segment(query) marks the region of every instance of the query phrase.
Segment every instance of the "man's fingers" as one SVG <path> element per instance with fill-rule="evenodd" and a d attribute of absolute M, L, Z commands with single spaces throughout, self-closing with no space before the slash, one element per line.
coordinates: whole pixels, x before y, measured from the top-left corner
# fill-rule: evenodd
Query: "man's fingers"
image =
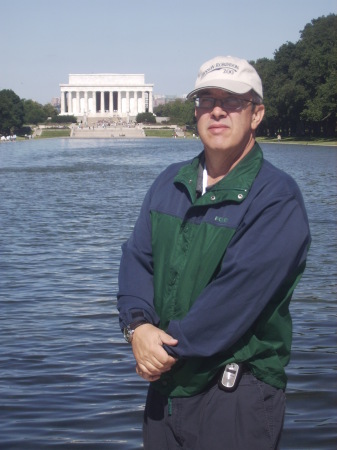
<path fill-rule="evenodd" d="M 148 381 L 155 381 L 159 379 L 160 378 L 160 374 L 155 375 L 148 372 L 147 368 L 143 366 L 137 364 L 136 367 L 136 372 L 139 376 Z"/>
<path fill-rule="evenodd" d="M 159 334 L 159 335 L 161 342 L 162 346 L 164 344 L 171 346 L 175 346 L 178 344 L 178 340 L 174 338 L 166 333 L 160 330 L 161 331 Z"/>

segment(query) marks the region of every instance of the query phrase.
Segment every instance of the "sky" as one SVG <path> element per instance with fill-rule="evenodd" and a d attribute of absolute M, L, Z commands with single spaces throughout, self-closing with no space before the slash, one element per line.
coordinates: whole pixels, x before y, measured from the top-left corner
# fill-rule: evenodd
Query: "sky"
<path fill-rule="evenodd" d="M 100 73 L 131 74 L 144 74 L 146 83 L 154 84 L 153 94 L 182 96 L 193 89 L 199 68 L 207 60 L 220 55 L 230 55 L 252 60 L 266 57 L 272 59 L 276 50 L 287 42 L 297 43 L 302 29 L 314 19 L 337 12 L 337 0 L 219 0 L 210 2 L 206 0 L 86 0 L 0 0 L 0 40 L 1 44 L 0 89 L 12 89 L 20 98 L 31 99 L 42 104 L 50 102 L 52 98 L 60 96 L 60 83 L 68 83 L 69 74 Z"/>

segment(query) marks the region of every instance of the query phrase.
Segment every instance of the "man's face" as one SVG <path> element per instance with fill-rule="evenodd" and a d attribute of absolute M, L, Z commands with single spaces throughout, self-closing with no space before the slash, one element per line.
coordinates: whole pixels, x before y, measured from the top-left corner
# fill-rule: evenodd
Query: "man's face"
<path fill-rule="evenodd" d="M 205 147 L 206 151 L 213 152 L 233 152 L 234 155 L 244 151 L 253 139 L 255 130 L 263 118 L 264 112 L 264 105 L 253 105 L 247 101 L 252 100 L 251 94 L 239 95 L 233 94 L 217 89 L 210 89 L 201 92 L 199 95 L 201 107 L 196 107 L 195 114 L 197 121 L 199 135 Z M 237 110 L 230 106 L 222 105 L 221 100 L 233 98 L 247 100 L 243 101 Z M 203 101 L 203 98 L 210 98 L 216 99 L 214 106 L 211 102 Z M 202 106 L 206 103 L 206 108 Z M 233 100 L 234 105 L 235 107 L 235 100 Z"/>

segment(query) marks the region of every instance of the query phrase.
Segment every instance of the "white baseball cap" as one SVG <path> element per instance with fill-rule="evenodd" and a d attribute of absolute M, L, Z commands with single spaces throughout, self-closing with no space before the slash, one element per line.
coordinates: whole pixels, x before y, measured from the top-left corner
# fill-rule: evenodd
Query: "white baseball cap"
<path fill-rule="evenodd" d="M 254 67 L 245 60 L 230 56 L 218 56 L 204 63 L 200 68 L 195 85 L 195 89 L 188 94 L 187 98 L 190 98 L 202 90 L 214 88 L 219 89 L 238 94 L 245 94 L 252 90 L 256 92 L 263 99 L 263 93 L 262 82 Z"/>

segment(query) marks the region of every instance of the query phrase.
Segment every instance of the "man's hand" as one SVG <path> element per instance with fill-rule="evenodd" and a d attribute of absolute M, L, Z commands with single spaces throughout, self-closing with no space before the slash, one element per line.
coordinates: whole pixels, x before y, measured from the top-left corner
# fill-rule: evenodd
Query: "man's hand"
<path fill-rule="evenodd" d="M 163 331 L 150 324 L 143 324 L 135 329 L 132 340 L 132 349 L 137 363 L 136 368 L 137 374 L 149 381 L 155 381 L 159 379 L 162 373 L 169 371 L 176 362 L 177 360 L 168 354 L 163 348 L 163 344 L 174 346 L 179 342 Z"/>

